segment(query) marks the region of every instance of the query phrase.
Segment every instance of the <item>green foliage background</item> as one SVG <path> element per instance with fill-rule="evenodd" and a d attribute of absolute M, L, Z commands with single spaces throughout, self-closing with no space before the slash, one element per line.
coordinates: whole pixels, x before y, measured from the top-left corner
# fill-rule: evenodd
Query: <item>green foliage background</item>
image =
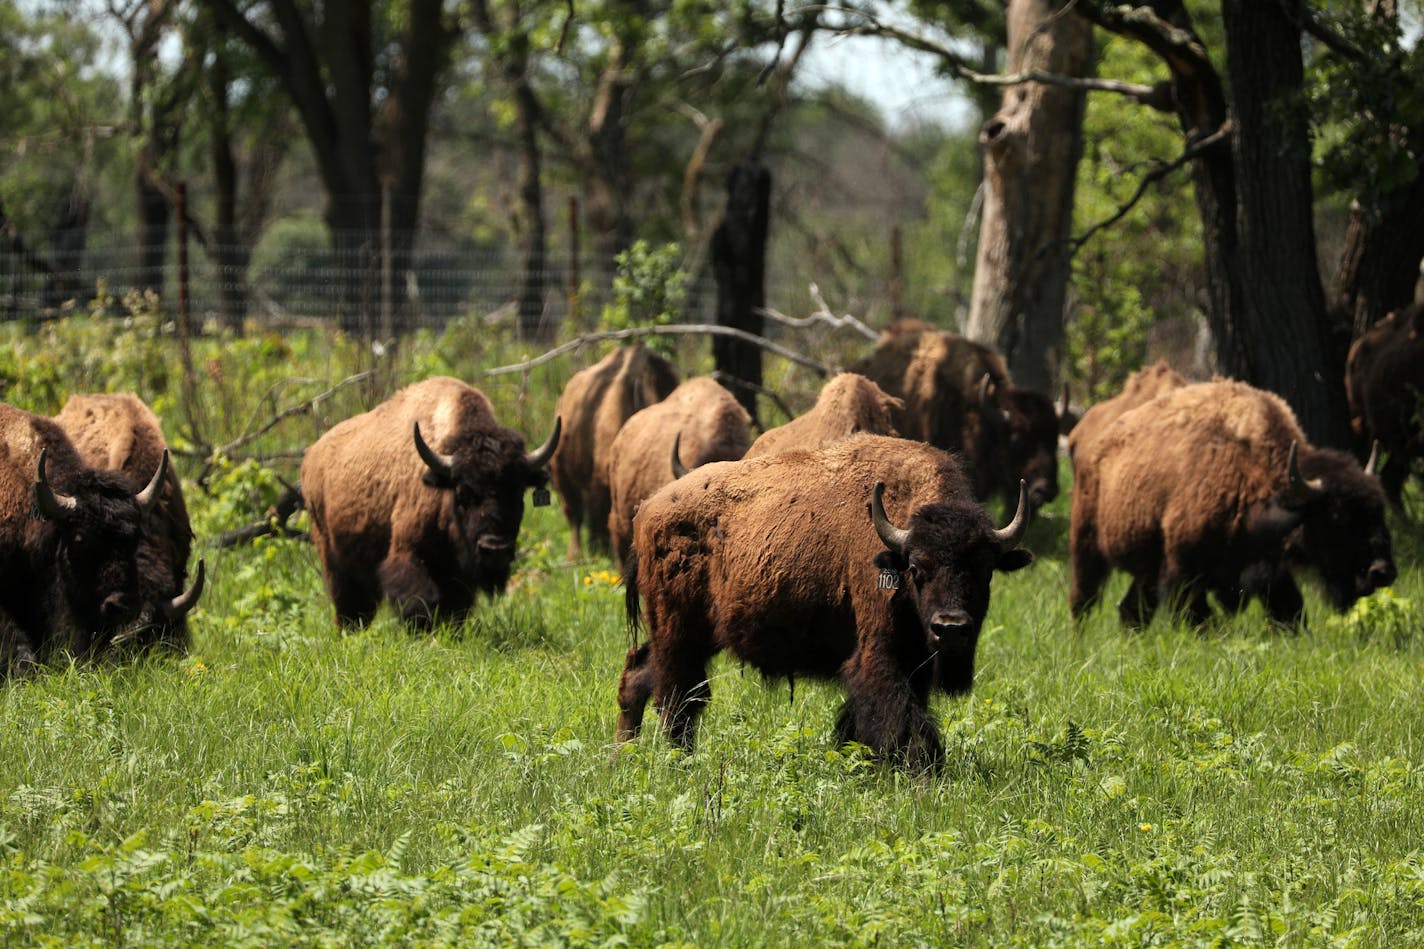
<path fill-rule="evenodd" d="M 241 461 L 242 454 L 282 455 L 395 386 L 439 370 L 484 387 L 508 424 L 541 438 L 562 380 L 600 355 L 594 351 L 520 375 L 479 376 L 522 355 L 517 344 L 470 324 L 405 345 L 369 390 L 353 384 L 223 458 L 178 457 L 211 583 L 195 616 L 193 653 L 114 668 L 60 666 L 0 691 L 0 941 L 8 945 L 536 944 L 541 945 L 1417 945 L 1424 936 L 1424 737 L 1416 722 L 1424 649 L 1419 528 L 1395 524 L 1400 582 L 1338 617 L 1308 588 L 1310 630 L 1297 637 L 1270 631 L 1258 609 L 1198 632 L 1163 621 L 1128 635 L 1104 609 L 1074 631 L 1066 613 L 1066 493 L 1032 526 L 1027 544 L 1039 557 L 1032 569 L 997 578 L 971 697 L 934 700 L 949 759 L 936 775 L 899 773 L 832 741 L 839 689 L 823 682 L 771 683 L 725 659 L 713 663 L 713 698 L 695 755 L 679 755 L 652 731 L 614 750 L 615 686 L 627 645 L 621 591 L 606 559 L 565 562 L 566 530 L 556 507 L 528 509 L 511 590 L 460 625 L 413 636 L 384 613 L 367 630 L 337 631 L 310 546 L 280 539 L 223 551 L 209 546 L 215 534 L 253 519 L 295 461 Z M 51 412 L 69 390 L 134 387 L 159 409 L 174 446 L 191 451 L 190 415 L 213 441 L 225 443 L 372 364 L 369 352 L 326 335 L 195 340 L 199 380 L 185 397 L 172 339 L 137 306 L 133 315 L 52 322 L 38 338 L 6 327 L 0 337 L 7 400 Z M 704 343 L 677 354 L 686 373 L 707 369 Z M 779 384 L 808 398 L 817 382 L 775 369 Z"/>

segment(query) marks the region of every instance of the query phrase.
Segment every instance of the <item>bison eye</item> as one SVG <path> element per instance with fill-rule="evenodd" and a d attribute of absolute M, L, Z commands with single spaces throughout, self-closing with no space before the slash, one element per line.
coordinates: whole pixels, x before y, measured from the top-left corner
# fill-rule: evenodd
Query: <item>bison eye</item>
<path fill-rule="evenodd" d="M 912 562 L 907 567 L 905 573 L 910 580 L 917 583 L 923 578 L 923 572 L 921 568 L 918 564 Z"/>

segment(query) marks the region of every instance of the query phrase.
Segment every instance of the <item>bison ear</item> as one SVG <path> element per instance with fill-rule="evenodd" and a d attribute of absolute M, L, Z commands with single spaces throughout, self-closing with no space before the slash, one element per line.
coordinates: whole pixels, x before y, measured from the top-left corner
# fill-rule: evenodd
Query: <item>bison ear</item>
<path fill-rule="evenodd" d="M 1304 519 L 1304 513 L 1299 504 L 1273 499 L 1255 507 L 1248 516 L 1247 527 L 1249 533 L 1258 536 L 1265 536 L 1277 539 L 1282 538 L 1301 524 Z"/>
<path fill-rule="evenodd" d="M 447 490 L 453 488 L 453 481 L 439 473 L 428 468 L 422 475 L 421 479 L 423 483 L 430 487 L 443 490 Z"/>
<path fill-rule="evenodd" d="M 1003 552 L 995 565 L 996 570 L 1002 572 L 1014 572 L 1030 565 L 1034 559 L 1033 553 L 1023 548 L 1015 548 Z"/>
<path fill-rule="evenodd" d="M 907 569 L 908 565 L 906 558 L 890 550 L 886 549 L 879 552 L 873 559 L 873 564 L 881 570 L 889 570 L 899 572 Z"/>

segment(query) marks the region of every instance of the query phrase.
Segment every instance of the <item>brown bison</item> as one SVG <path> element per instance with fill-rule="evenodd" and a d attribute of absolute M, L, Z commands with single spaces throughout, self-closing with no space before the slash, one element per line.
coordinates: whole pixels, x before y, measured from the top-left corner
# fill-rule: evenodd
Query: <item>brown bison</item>
<path fill-rule="evenodd" d="M 49 418 L 0 404 L 0 670 L 7 674 L 29 672 L 49 654 L 64 649 L 79 657 L 91 657 L 96 646 L 135 620 L 141 607 L 136 559 L 138 543 L 148 516 L 157 504 L 169 457 L 162 452 L 156 470 L 137 493 L 125 475 L 87 466 L 60 426 Z"/>
<path fill-rule="evenodd" d="M 698 718 L 711 694 L 706 664 L 723 649 L 770 677 L 802 675 L 840 680 L 848 696 L 836 723 L 837 736 L 918 766 L 936 762 L 943 752 L 927 705 L 931 687 L 961 695 L 972 686 L 975 649 L 989 603 L 992 572 L 1018 570 L 1031 562 L 1032 554 L 1015 547 L 1027 520 L 1023 496 L 1009 526 L 996 531 L 954 456 L 922 443 L 874 435 L 856 435 L 821 450 L 794 450 L 741 462 L 708 465 L 669 485 L 645 501 L 635 520 L 634 552 L 628 574 L 627 604 L 630 623 L 636 632 L 642 599 L 649 639 L 629 650 L 618 690 L 620 742 L 637 736 L 649 698 L 657 704 L 669 739 L 690 750 Z"/>
<path fill-rule="evenodd" d="M 1058 496 L 1057 449 L 1060 421 L 1053 402 L 1046 395 L 1012 385 L 1003 357 L 985 346 L 949 332 L 924 329 L 919 321 L 900 321 L 885 333 L 874 351 L 848 368 L 865 376 L 889 394 L 903 400 L 903 408 L 893 413 L 892 422 L 901 435 L 963 454 L 978 499 L 1000 495 L 1008 507 L 1016 503 L 1019 480 L 1027 482 L 1031 509 L 1036 509 Z"/>
<path fill-rule="evenodd" d="M 549 478 L 546 466 L 558 443 L 560 427 L 557 417 L 549 441 L 534 451 L 526 453 L 521 435 L 497 423 L 489 400 L 478 390 L 454 378 L 434 377 L 405 388 L 374 409 L 335 425 L 306 451 L 301 470 L 302 491 L 338 624 L 369 623 L 383 598 L 390 600 L 405 622 L 426 627 L 438 617 L 459 620 L 474 604 L 477 594 L 502 592 L 509 579 L 527 487 L 543 488 Z"/>
<path fill-rule="evenodd" d="M 1381 320 L 1352 344 L 1347 360 L 1346 389 L 1354 429 L 1365 447 L 1376 441 L 1386 457 L 1379 476 L 1388 500 L 1399 508 L 1403 489 L 1416 459 L 1424 458 L 1424 305 L 1416 303 Z"/>
<path fill-rule="evenodd" d="M 766 431 L 755 440 L 745 455 L 747 459 L 797 448 L 820 448 L 860 432 L 896 436 L 891 417 L 893 411 L 903 408 L 902 401 L 888 395 L 874 383 L 862 376 L 849 372 L 838 374 L 825 384 L 814 407 L 804 414 L 779 427 Z"/>
<path fill-rule="evenodd" d="M 694 468 L 715 461 L 737 460 L 744 456 L 750 445 L 750 416 L 730 392 L 711 378 L 701 377 L 685 381 L 663 401 L 637 412 L 625 422 L 610 448 L 608 474 L 611 502 L 607 525 L 614 556 L 620 564 L 626 559 L 631 542 L 633 517 L 641 501 L 675 478 L 675 469 Z"/>
<path fill-rule="evenodd" d="M 595 364 L 577 372 L 569 380 L 557 402 L 556 413 L 564 422 L 559 446 L 550 463 L 551 480 L 570 526 L 569 558 L 574 559 L 580 555 L 580 531 L 587 531 L 589 549 L 606 552 L 609 546 L 608 521 L 611 504 L 608 475 L 608 462 L 612 443 L 626 420 L 640 410 L 663 400 L 678 386 L 678 374 L 669 362 L 641 345 L 616 349 Z"/>
<path fill-rule="evenodd" d="M 171 464 L 167 469 L 155 507 L 144 528 L 137 550 L 139 592 L 142 604 L 138 622 L 118 637 L 123 649 L 141 651 L 157 647 L 183 652 L 189 645 L 187 615 L 201 594 L 205 570 L 200 560 L 192 588 L 187 588 L 187 568 L 193 537 L 179 478 Z M 54 420 L 62 427 L 87 465 L 123 473 L 133 490 L 138 490 L 159 464 L 168 448 L 157 416 L 134 394 L 73 394 Z"/>
<path fill-rule="evenodd" d="M 1273 621 L 1294 625 L 1302 619 L 1303 599 L 1289 569 L 1293 561 L 1315 567 L 1335 608 L 1341 609 L 1396 578 L 1389 533 L 1383 517 L 1384 497 L 1379 482 L 1347 453 L 1309 446 L 1291 410 L 1278 396 L 1235 381 L 1212 381 L 1171 390 L 1123 414 L 1076 455 L 1069 543 L 1072 571 L 1070 607 L 1077 618 L 1095 603 L 1113 566 L 1131 574 L 1132 584 L 1119 609 L 1125 624 L 1145 625 L 1161 602 L 1184 606 L 1194 623 L 1210 617 L 1209 593 L 1214 593 L 1225 610 L 1239 610 L 1250 597 L 1260 597 Z"/>
<path fill-rule="evenodd" d="M 1068 454 L 1071 462 L 1082 446 L 1091 441 L 1126 411 L 1146 402 L 1164 392 L 1187 385 L 1188 380 L 1160 359 L 1154 364 L 1138 370 L 1129 376 L 1118 395 L 1091 406 L 1076 423 L 1067 438 Z"/>

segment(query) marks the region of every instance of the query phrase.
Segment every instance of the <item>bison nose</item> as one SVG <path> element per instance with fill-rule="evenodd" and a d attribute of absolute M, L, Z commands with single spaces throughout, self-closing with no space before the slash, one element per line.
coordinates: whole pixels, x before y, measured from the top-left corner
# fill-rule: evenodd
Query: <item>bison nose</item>
<path fill-rule="evenodd" d="M 1392 562 L 1384 560 L 1375 560 L 1368 569 L 1368 579 L 1372 589 L 1390 586 L 1396 578 L 1397 572 Z"/>
<path fill-rule="evenodd" d="M 124 593 L 114 593 L 105 598 L 100 605 L 100 618 L 106 624 L 116 624 L 125 621 L 131 617 L 135 609 L 131 597 Z"/>
<path fill-rule="evenodd" d="M 1037 479 L 1028 486 L 1028 498 L 1032 507 L 1036 509 L 1053 500 L 1056 495 L 1056 485 L 1051 484 L 1047 479 Z"/>
<path fill-rule="evenodd" d="M 515 545 L 514 540 L 492 535 L 484 535 L 478 539 L 477 546 L 480 553 L 486 555 L 499 555 L 512 556 Z"/>
<path fill-rule="evenodd" d="M 929 625 L 932 644 L 937 644 L 943 638 L 947 636 L 962 638 L 970 632 L 972 625 L 971 616 L 962 610 L 940 611 L 932 615 Z"/>

